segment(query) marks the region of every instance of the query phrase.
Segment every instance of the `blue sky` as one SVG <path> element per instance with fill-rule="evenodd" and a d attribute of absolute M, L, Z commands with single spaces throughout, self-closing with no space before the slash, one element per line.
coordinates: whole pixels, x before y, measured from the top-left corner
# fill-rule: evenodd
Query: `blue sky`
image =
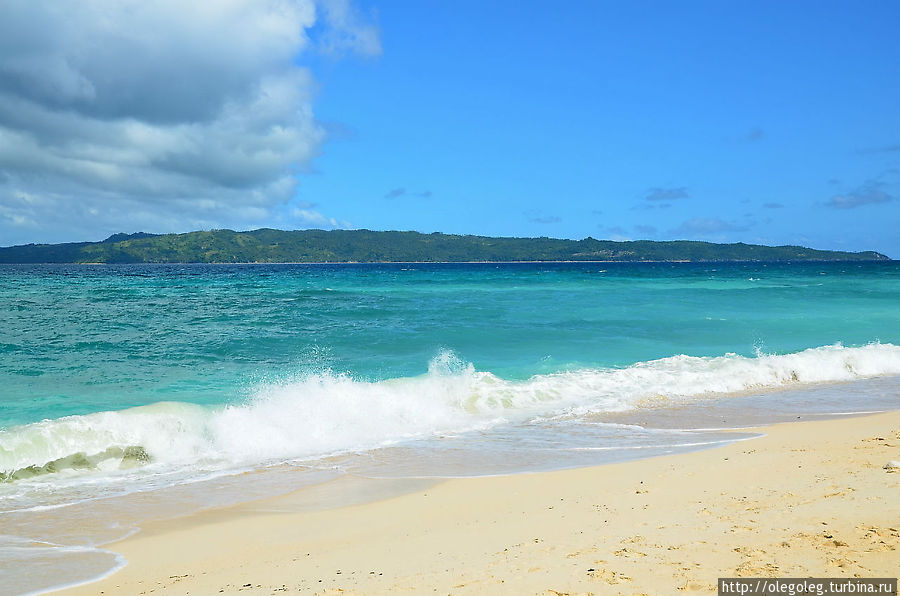
<path fill-rule="evenodd" d="M 161 39 L 182 54 L 184 103 L 197 106 L 192 112 L 174 107 L 163 115 L 138 100 L 111 100 L 99 115 L 103 80 L 121 80 L 128 71 L 97 59 L 72 68 L 97 89 L 61 107 L 28 92 L 3 57 L 26 52 L 18 45 L 0 52 L 0 234 L 0 244 L 99 238 L 116 231 L 185 231 L 202 227 L 340 227 L 517 236 L 630 239 L 679 239 L 805 245 L 819 248 L 880 251 L 900 259 L 900 51 L 900 4 L 891 2 L 574 2 L 557 6 L 528 2 L 334 2 L 298 3 L 283 43 L 263 52 L 252 35 L 269 36 L 273 13 L 258 14 L 260 26 L 246 33 L 247 14 L 235 16 L 229 32 L 216 31 L 225 18 L 211 19 L 205 40 L 248 38 L 247 48 L 229 49 L 228 62 L 209 64 L 193 29 Z M 78 111 L 90 122 L 139 122 L 148 129 L 137 134 L 124 124 L 114 132 L 134 141 L 125 147 L 86 144 L 78 127 L 60 141 L 4 122 L 3 94 L 58 114 Z M 68 162 L 40 165 L 3 155 L 4 129 L 38 138 L 35 151 L 70 151 Z M 138 56 L 131 67 L 160 78 L 156 54 L 138 45 L 124 48 Z M 257 123 L 261 98 L 281 97 Z M 84 209 L 58 222 L 62 203 Z M 46 54 L 67 57 L 70 48 L 64 43 Z M 90 177 L 76 170 L 95 159 Z M 134 158 L 108 158 L 101 149 Z M 292 46 L 292 29 L 305 32 Z M 73 32 L 71 52 L 82 47 Z"/>

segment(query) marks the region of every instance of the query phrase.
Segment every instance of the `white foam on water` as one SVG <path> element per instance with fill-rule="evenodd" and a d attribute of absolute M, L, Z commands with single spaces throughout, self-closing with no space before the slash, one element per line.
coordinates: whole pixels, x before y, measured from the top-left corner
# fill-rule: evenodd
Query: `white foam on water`
<path fill-rule="evenodd" d="M 656 408 L 759 393 L 900 374 L 900 346 L 876 343 L 858 347 L 832 345 L 781 355 L 698 357 L 680 355 L 618 368 L 586 368 L 536 376 L 523 380 L 506 380 L 443 352 L 430 361 L 428 373 L 417 377 L 370 381 L 324 371 L 257 385 L 244 402 L 214 407 L 175 402 L 56 419 L 0 430 L 0 498 L 0 520 L 17 523 L 18 533 L 39 538 L 60 533 L 31 525 L 35 516 L 112 512 L 110 520 L 118 520 L 115 496 L 126 496 L 120 506 L 127 507 L 128 494 L 161 488 L 187 491 L 183 508 L 202 506 L 190 486 L 224 476 L 239 481 L 242 473 L 285 462 L 302 463 L 315 470 L 359 462 L 357 471 L 375 477 L 448 477 L 583 465 L 602 461 L 714 447 L 743 437 L 705 437 L 696 429 L 652 429 L 604 421 L 598 414 L 633 411 L 644 417 L 646 405 Z M 7 542 L 10 570 L 33 555 L 51 566 L 58 560 L 75 566 L 61 576 L 74 580 L 113 572 L 124 563 L 99 547 L 44 547 L 27 551 Z M 127 460 L 127 447 L 139 447 L 149 456 L 150 462 Z M 287 492 L 297 481 L 292 474 L 276 487 Z M 43 590 L 23 578 L 17 585 Z M 27 471 L 11 481 L 10 472 Z M 73 538 L 63 531 L 59 543 Z M 91 544 L 105 543 L 100 533 Z M 88 560 L 92 572 L 78 566 Z M 256 473 L 245 479 L 253 484 Z"/>
<path fill-rule="evenodd" d="M 489 428 L 505 423 L 560 416 L 577 418 L 600 413 L 628 411 L 649 403 L 655 406 L 686 403 L 710 397 L 900 374 L 900 346 L 876 343 L 859 347 L 825 346 L 783 355 L 696 357 L 681 355 L 639 363 L 623 368 L 584 369 L 535 376 L 521 381 L 504 380 L 444 352 L 432 359 L 428 373 L 418 377 L 364 381 L 326 371 L 259 386 L 245 402 L 214 408 L 185 403 L 165 402 L 141 407 L 47 420 L 0 431 L 0 473 L 56 462 L 48 471 L 13 483 L 37 485 L 67 481 L 99 483 L 153 474 L 162 479 L 174 470 L 189 468 L 196 472 L 257 466 L 278 461 L 308 460 L 336 453 L 371 449 L 409 440 Z M 80 452 L 88 456 L 139 445 L 151 457 L 151 463 L 131 469 L 119 469 L 121 462 L 105 460 L 89 469 L 67 468 L 64 459 Z"/>
<path fill-rule="evenodd" d="M 8 589 L 19 590 L 26 585 L 31 587 L 20 591 L 25 596 L 35 596 L 90 583 L 100 580 L 113 574 L 125 566 L 127 562 L 123 556 L 108 550 L 91 546 L 63 545 L 45 541 L 32 540 L 11 536 L 0 535 L 0 561 L 17 561 L 17 566 L 4 569 L 4 584 Z M 58 578 L 79 578 L 62 581 Z"/>

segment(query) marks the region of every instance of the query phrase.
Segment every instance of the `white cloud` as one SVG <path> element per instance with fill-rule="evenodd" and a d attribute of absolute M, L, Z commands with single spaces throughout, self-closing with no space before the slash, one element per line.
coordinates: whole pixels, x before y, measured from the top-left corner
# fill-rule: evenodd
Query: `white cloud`
<path fill-rule="evenodd" d="M 312 74 L 296 64 L 296 58 L 311 46 L 306 32 L 316 24 L 317 8 L 325 15 L 322 35 L 337 47 L 372 55 L 378 42 L 377 33 L 347 2 L 323 1 L 319 7 L 311 0 L 229 0 L 189 3 L 172 0 L 86 0 L 76 3 L 47 0 L 8 0 L 0 23 L 0 245 L 26 237 L 7 225 L 39 227 L 44 239 L 55 240 L 119 230 L 182 231 L 199 227 L 244 227 L 265 221 L 273 208 L 293 198 L 299 174 L 317 153 L 326 133 L 312 113 Z"/>
<path fill-rule="evenodd" d="M 319 212 L 311 209 L 295 208 L 291 211 L 291 215 L 303 225 L 313 227 L 334 229 L 335 228 L 348 228 L 352 227 L 349 222 L 326 216 Z"/>
<path fill-rule="evenodd" d="M 337 54 L 350 51 L 366 56 L 377 56 L 381 54 L 382 50 L 378 28 L 362 16 L 349 0 L 321 0 L 320 4 L 325 22 L 329 25 L 328 30 L 322 37 L 320 44 L 322 50 L 328 53 Z"/>

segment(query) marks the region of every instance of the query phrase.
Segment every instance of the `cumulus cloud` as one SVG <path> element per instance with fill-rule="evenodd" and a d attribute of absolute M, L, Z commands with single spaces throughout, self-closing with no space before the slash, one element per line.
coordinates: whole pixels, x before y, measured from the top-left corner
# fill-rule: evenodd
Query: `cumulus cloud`
<path fill-rule="evenodd" d="M 870 180 L 861 186 L 849 192 L 833 196 L 825 203 L 828 207 L 840 209 L 851 209 L 873 204 L 885 203 L 894 200 L 893 196 L 881 189 L 885 185 L 880 182 Z"/>
<path fill-rule="evenodd" d="M 326 133 L 312 115 L 312 75 L 295 62 L 311 45 L 307 32 L 320 20 L 323 35 L 345 39 L 344 48 L 369 54 L 374 46 L 363 19 L 345 2 L 324 2 L 318 8 L 312 0 L 230 0 L 226 2 L 183 3 L 176 0 L 94 0 L 72 4 L 43 0 L 12 0 L 6 3 L 0 25 L 0 227 L 5 237 L 34 236 L 35 229 L 50 237 L 129 229 L 168 231 L 203 227 L 242 226 L 264 221 L 274 207 L 285 204 L 296 192 L 297 176 L 317 153 Z"/>
<path fill-rule="evenodd" d="M 658 230 L 655 226 L 638 224 L 634 226 L 635 231 L 642 235 L 647 236 L 652 236 L 657 234 Z"/>
<path fill-rule="evenodd" d="M 772 202 L 768 202 L 770 203 L 765 203 L 764 202 L 763 207 L 767 209 L 777 209 L 784 208 L 784 205 L 782 203 Z"/>

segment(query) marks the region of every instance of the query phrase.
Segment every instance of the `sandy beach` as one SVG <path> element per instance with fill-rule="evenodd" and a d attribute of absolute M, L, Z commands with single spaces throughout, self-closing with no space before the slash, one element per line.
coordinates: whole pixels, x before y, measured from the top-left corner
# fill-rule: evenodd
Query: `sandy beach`
<path fill-rule="evenodd" d="M 900 458 L 900 411 L 863 417 L 776 425 L 759 429 L 765 436 L 710 450 L 602 466 L 545 473 L 465 479 L 406 486 L 411 492 L 375 501 L 326 510 L 308 510 L 316 495 L 305 492 L 146 525 L 139 534 L 108 547 L 128 558 L 127 567 L 104 580 L 68 590 L 68 594 L 214 594 L 218 593 L 415 594 L 672 594 L 682 592 L 715 593 L 717 577 L 742 576 L 896 577 L 900 563 L 900 474 L 883 466 Z M 348 479 L 325 489 L 350 501 L 366 491 L 367 482 Z M 372 496 L 385 489 L 385 482 L 372 482 Z"/>

